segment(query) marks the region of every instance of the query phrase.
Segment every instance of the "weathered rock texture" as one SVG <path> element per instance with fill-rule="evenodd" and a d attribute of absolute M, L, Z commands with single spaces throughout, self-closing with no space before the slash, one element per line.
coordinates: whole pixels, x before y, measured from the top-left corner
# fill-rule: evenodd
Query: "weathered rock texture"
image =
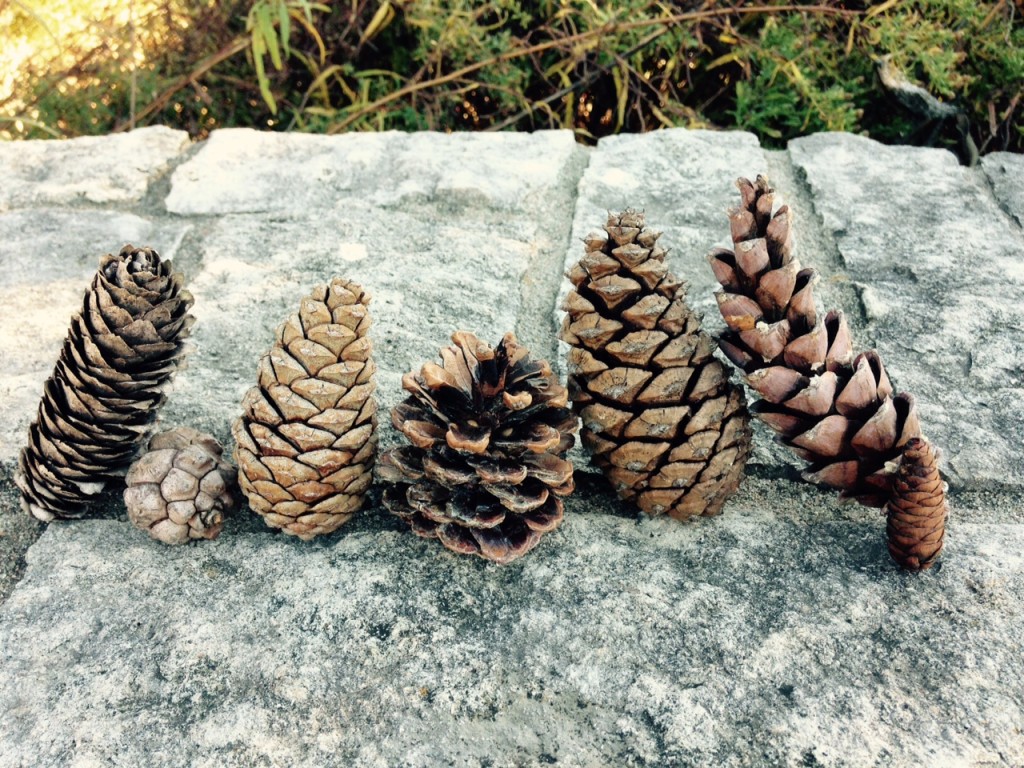
<path fill-rule="evenodd" d="M 18 207 L 85 203 L 126 205 L 139 202 L 146 192 L 153 178 L 160 175 L 189 144 L 188 133 L 158 126 L 105 137 L 84 137 L 62 142 L 46 141 L 12 142 L 0 143 L 0 211 Z"/>
<path fill-rule="evenodd" d="M 10 476 L 34 407 L 97 257 L 128 242 L 149 242 L 185 273 L 196 301 L 195 351 L 168 397 L 163 424 L 188 424 L 228 442 L 229 426 L 274 329 L 312 287 L 340 273 L 375 295 L 374 344 L 381 409 L 401 401 L 400 375 L 432 359 L 456 327 L 493 340 L 510 328 L 537 356 L 556 361 L 554 310 L 564 268 L 579 259 L 582 237 L 611 210 L 641 206 L 665 233 L 670 270 L 691 283 L 688 295 L 712 331 L 718 322 L 706 250 L 727 243 L 722 213 L 733 201 L 734 177 L 767 171 L 783 197 L 798 196 L 799 258 L 823 273 L 821 300 L 848 312 L 858 343 L 879 347 L 896 386 L 914 391 L 926 433 L 945 452 L 953 506 L 943 558 L 924 575 L 901 574 L 887 557 L 883 519 L 797 481 L 761 432 L 748 478 L 720 517 L 682 526 L 670 521 L 635 522 L 635 512 L 581 473 L 563 525 L 523 561 L 499 569 L 412 537 L 376 503 L 334 535 L 307 544 L 267 533 L 253 514 L 230 518 L 217 541 L 169 549 L 129 526 L 117 493 L 98 512 L 109 518 L 51 526 L 27 554 L 29 569 L 0 610 L 0 765 L 97 766 L 406 765 L 879 765 L 1019 766 L 1024 763 L 1024 529 L 1021 386 L 1024 237 L 1019 222 L 1020 167 L 1001 157 L 965 171 L 944 151 L 889 148 L 855 137 L 825 134 L 793 143 L 790 153 L 764 153 L 749 134 L 672 131 L 603 140 L 594 151 L 577 147 L 568 133 L 477 135 L 390 134 L 320 137 L 220 131 L 198 148 L 144 149 L 163 130 L 95 140 L 73 157 L 74 142 L 15 145 L 39 160 L 29 172 L 0 161 L 0 332 L 0 595 L 23 573 L 24 544 L 40 530 L 18 507 Z M 119 173 L 142 168 L 130 185 Z"/>
<path fill-rule="evenodd" d="M 1020 226 L 1024 226 L 1024 156 L 1000 152 L 987 155 L 982 158 L 981 164 L 993 187 L 996 197 L 1003 208 L 1014 217 Z"/>
<path fill-rule="evenodd" d="M 873 526 L 847 522 L 810 525 L 779 521 L 769 512 L 736 511 L 698 529 L 668 520 L 642 523 L 616 515 L 603 493 L 570 499 L 565 525 L 514 566 L 494 567 L 358 517 L 336 541 L 310 545 L 264 534 L 222 537 L 198 547 L 164 548 L 116 521 L 50 528 L 30 552 L 26 578 L 0 611 L 0 762 L 7 765 L 101 765 L 118 758 L 131 765 L 591 766 L 596 765 L 1019 765 L 1024 759 L 1024 679 L 1021 534 L 1019 525 L 958 525 L 941 571 L 911 580 L 892 567 Z"/>

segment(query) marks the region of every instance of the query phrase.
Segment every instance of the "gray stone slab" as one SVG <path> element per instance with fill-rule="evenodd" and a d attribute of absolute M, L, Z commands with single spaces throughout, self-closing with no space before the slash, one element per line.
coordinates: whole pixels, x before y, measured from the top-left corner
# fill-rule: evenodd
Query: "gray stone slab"
<path fill-rule="evenodd" d="M 34 417 L 45 380 L 51 373 L 73 314 L 81 308 L 82 298 L 104 253 L 116 252 L 126 243 L 154 246 L 165 258 L 173 259 L 189 226 L 188 222 L 147 219 L 125 212 L 44 208 L 0 212 L 0 337 L 0 462 L 13 462 L 24 443 L 27 426 Z"/>
<path fill-rule="evenodd" d="M 995 152 L 982 157 L 981 165 L 992 184 L 995 195 L 1004 209 L 1014 217 L 1019 225 L 1024 226 L 1024 156 L 1005 152 Z"/>
<path fill-rule="evenodd" d="M 566 269 L 583 256 L 582 238 L 592 231 L 601 232 L 609 211 L 617 212 L 629 207 L 645 211 L 648 226 L 663 233 L 658 243 L 669 249 L 668 264 L 675 274 L 689 283 L 688 301 L 693 307 L 705 312 L 709 328 L 719 322 L 714 293 L 718 286 L 704 257 L 713 247 L 729 245 L 729 227 L 726 209 L 738 203 L 735 178 L 766 173 L 767 160 L 753 133 L 674 129 L 644 134 L 627 134 L 601 139 L 581 180 L 566 263 Z M 563 282 L 563 294 L 569 289 L 568 281 Z"/>
<path fill-rule="evenodd" d="M 85 202 L 103 204 L 123 204 L 141 201 L 149 185 L 190 144 L 187 132 L 154 125 L 130 132 L 99 137 L 84 137 L 63 141 L 24 141 L 0 143 L 0 211 L 20 207 L 64 205 Z"/>
<path fill-rule="evenodd" d="M 961 168 L 952 154 L 942 150 L 887 146 L 849 134 L 820 134 L 792 141 L 788 147 L 794 163 L 806 176 L 818 215 L 833 236 L 845 263 L 846 276 L 861 288 L 862 307 L 843 307 L 848 311 L 864 311 L 867 334 L 854 341 L 878 349 L 897 387 L 916 395 L 925 432 L 944 450 L 944 466 L 953 487 L 1024 486 L 1024 464 L 1018 455 L 1024 439 L 1024 378 L 1020 362 L 1024 357 L 1024 325 L 1019 308 L 1024 300 L 1024 233 L 997 205 L 980 170 Z M 814 254 L 800 254 L 803 265 L 814 266 Z"/>
<path fill-rule="evenodd" d="M 180 210 L 179 200 L 231 208 L 239 195 L 252 194 L 241 207 L 273 209 L 273 213 L 221 215 L 197 237 L 190 262 L 197 323 L 193 333 L 198 349 L 165 414 L 166 420 L 194 423 L 219 435 L 236 415 L 243 392 L 254 382 L 256 361 L 270 346 L 275 328 L 313 287 L 337 274 L 358 281 L 373 294 L 375 356 L 379 367 L 378 403 L 386 410 L 402 399 L 401 376 L 435 357 L 456 329 L 469 329 L 493 344 L 511 330 L 540 357 L 552 357 L 556 348 L 550 320 L 578 178 L 586 156 L 566 132 L 494 137 L 390 134 L 335 137 L 278 136 L 278 151 L 268 151 L 266 134 L 227 132 L 237 143 L 215 138 L 176 173 L 169 206 Z M 271 173 L 254 158 L 237 176 L 224 169 L 225 158 L 243 150 L 277 158 L 276 191 L 268 196 L 251 174 Z M 341 186 L 310 187 L 308 198 L 292 190 L 312 164 L 353 170 Z M 221 178 L 226 193 L 193 198 L 182 193 L 195 170 Z M 391 444 L 391 426 L 386 416 L 382 421 L 382 444 Z"/>
<path fill-rule="evenodd" d="M 372 295 L 374 355 L 379 367 L 377 397 L 381 408 L 388 409 L 402 399 L 401 376 L 436 357 L 455 329 L 471 330 L 494 345 L 506 331 L 517 331 L 524 302 L 521 293 L 522 278 L 540 252 L 560 258 L 565 234 L 550 222 L 520 215 L 482 218 L 483 212 L 437 217 L 435 210 L 382 212 L 355 203 L 344 213 L 330 212 L 313 223 L 305 219 L 271 219 L 264 216 L 232 215 L 219 218 L 196 245 L 197 256 L 189 285 L 196 299 L 193 312 L 197 318 L 192 337 L 197 346 L 162 416 L 170 423 L 188 423 L 226 437 L 227 425 L 238 415 L 243 392 L 255 383 L 257 361 L 272 345 L 275 329 L 314 286 L 338 275 L 360 282 Z M 567 212 L 571 207 L 571 196 L 551 190 L 550 205 Z M 547 325 L 539 353 L 553 344 L 553 330 Z M 390 420 L 381 418 L 384 442 L 390 441 Z M 557 259 L 548 280 L 553 284 L 559 276 Z M 520 334 L 526 344 L 531 334 Z"/>
<path fill-rule="evenodd" d="M 0 761 L 5 765 L 249 766 L 254 765 L 468 766 L 863 765 L 1019 765 L 1024 760 L 1023 537 L 1021 526 L 954 523 L 942 569 L 916 577 L 900 573 L 886 560 L 879 519 L 813 524 L 783 520 L 750 508 L 692 525 L 618 517 L 606 494 L 572 497 L 566 522 L 528 557 L 506 568 L 452 555 L 435 543 L 416 539 L 373 509 L 334 536 L 310 544 L 271 534 L 227 535 L 198 547 L 166 548 L 116 520 L 52 525 L 28 554 L 28 572 L 0 612 Z"/>
<path fill-rule="evenodd" d="M 580 152 L 570 131 L 545 131 L 529 134 L 360 133 L 335 136 L 263 133 L 249 129 L 227 129 L 214 132 L 196 155 L 175 170 L 166 204 L 169 211 L 182 214 L 209 214 L 251 212 L 281 212 L 301 215 L 313 209 L 345 211 L 353 202 L 385 206 L 426 199 L 450 201 L 453 205 L 484 202 L 495 208 L 519 208 L 524 199 L 541 196 L 558 183 L 567 163 Z"/>

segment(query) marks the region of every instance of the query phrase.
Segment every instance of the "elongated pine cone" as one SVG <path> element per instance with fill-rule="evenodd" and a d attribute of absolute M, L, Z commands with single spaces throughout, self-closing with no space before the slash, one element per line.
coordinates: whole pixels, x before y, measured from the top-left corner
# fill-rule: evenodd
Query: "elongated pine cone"
<path fill-rule="evenodd" d="M 276 342 L 259 363 L 258 384 L 243 396 L 243 414 L 233 425 L 240 486 L 251 507 L 264 518 L 268 525 L 307 540 L 336 530 L 358 510 L 371 483 L 377 444 L 374 363 L 371 357 L 369 295 L 355 283 L 335 277 L 329 285 L 317 287 L 278 329 Z"/>
<path fill-rule="evenodd" d="M 155 250 L 127 245 L 116 255 L 103 255 L 79 313 L 73 319 L 53 373 L 46 382 L 36 419 L 29 428 L 28 443 L 21 452 L 15 481 L 22 494 L 22 506 L 39 520 L 82 517 L 89 501 L 111 480 L 122 477 L 148 436 L 173 374 L 179 369 L 186 347 L 185 341 L 194 319 L 188 312 L 194 299 L 183 287 L 183 279 Z"/>
<path fill-rule="evenodd" d="M 234 468 L 222 459 L 223 449 L 215 438 L 191 428 L 183 427 L 155 434 L 149 442 L 148 451 L 132 464 L 126 476 L 125 502 L 130 520 L 137 527 L 148 532 L 152 537 L 167 544 L 183 544 L 190 540 L 216 538 L 222 529 L 224 516 L 236 503 L 230 491 L 236 476 Z"/>
<path fill-rule="evenodd" d="M 660 234 L 645 228 L 644 214 L 630 210 L 610 216 L 605 228 L 608 238 L 593 233 L 585 239 L 586 255 L 567 274 L 574 286 L 562 306 L 567 313 L 559 337 L 572 346 L 568 358 L 570 397 L 583 422 L 582 439 L 596 465 L 603 471 L 621 498 L 634 501 L 646 514 L 667 514 L 678 519 L 719 514 L 726 499 L 737 489 L 750 451 L 751 437 L 743 390 L 729 381 L 729 370 L 714 358 L 715 342 L 701 330 L 700 317 L 685 304 L 685 284 L 669 272 L 665 263 L 666 251 L 657 244 Z"/>
<path fill-rule="evenodd" d="M 815 269 L 802 269 L 793 255 L 790 210 L 784 205 L 773 213 L 774 193 L 762 175 L 754 183 L 739 178 L 741 205 L 729 211 L 734 250 L 714 249 L 707 258 L 723 290 L 715 295 L 728 329 L 718 342 L 725 355 L 746 373 L 746 383 L 763 398 L 751 407 L 756 416 L 778 433 L 782 442 L 810 464 L 804 478 L 838 489 L 866 505 L 880 507 L 890 499 L 893 478 L 892 469 L 907 443 L 921 433 L 913 396 L 905 393 L 895 394 L 879 356 L 874 350 L 853 356 L 851 335 L 842 311 L 831 311 L 821 318 L 816 308 L 812 290 L 818 278 Z"/>
<path fill-rule="evenodd" d="M 439 539 L 444 546 L 457 553 L 473 554 L 498 563 L 508 563 L 535 547 L 544 533 L 554 530 L 563 520 L 563 497 L 574 491 L 573 466 L 564 456 L 573 444 L 578 420 L 567 407 L 568 395 L 544 360 L 533 360 L 512 334 L 506 334 L 494 350 L 469 332 L 459 331 L 452 335 L 454 345 L 441 350 L 442 365 L 426 362 L 419 374 L 405 374 L 402 385 L 411 395 L 391 411 L 393 424 L 412 444 L 387 451 L 380 459 L 379 476 L 395 485 L 385 491 L 383 501 L 389 510 L 408 522 L 417 536 Z"/>
<path fill-rule="evenodd" d="M 939 556 L 944 544 L 945 524 L 948 513 L 943 482 L 939 473 L 935 451 L 925 439 L 913 438 L 906 443 L 894 482 L 894 492 L 886 507 L 888 547 L 893 559 L 904 569 L 914 571 L 926 570 L 931 567 Z"/>

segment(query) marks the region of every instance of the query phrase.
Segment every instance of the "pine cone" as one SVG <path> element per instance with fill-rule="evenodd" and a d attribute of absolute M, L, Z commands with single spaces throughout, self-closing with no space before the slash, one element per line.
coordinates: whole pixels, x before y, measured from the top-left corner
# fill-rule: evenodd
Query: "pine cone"
<path fill-rule="evenodd" d="M 941 552 L 944 543 L 945 523 L 948 513 L 943 483 L 938 470 L 935 452 L 926 440 L 914 437 L 906 443 L 896 476 L 893 495 L 886 507 L 887 519 L 888 548 L 894 560 L 905 569 L 913 571 L 925 570 L 931 567 Z"/>
<path fill-rule="evenodd" d="M 233 425 L 240 485 L 251 507 L 270 525 L 305 540 L 336 530 L 358 510 L 371 483 L 377 444 L 374 363 L 371 357 L 369 295 L 355 283 L 335 277 L 328 286 L 319 286 L 303 300 L 299 311 L 279 327 L 275 344 L 259 363 L 258 384 L 243 397 L 243 415 Z"/>
<path fill-rule="evenodd" d="M 224 515 L 235 503 L 229 489 L 235 481 L 235 469 L 222 460 L 223 447 L 212 437 L 187 426 L 156 434 L 149 442 L 148 451 L 131 466 L 126 476 L 127 487 L 124 496 L 129 518 L 136 527 L 147 531 L 154 538 L 168 544 L 181 544 L 193 539 L 215 539 L 222 529 Z"/>
<path fill-rule="evenodd" d="M 877 352 L 871 351 L 853 357 L 851 336 L 843 312 L 833 311 L 820 318 L 811 291 L 818 277 L 814 269 L 801 269 L 792 252 L 790 210 L 784 205 L 772 214 L 774 195 L 766 179 L 760 175 L 755 183 L 738 179 L 742 205 L 729 211 L 734 250 L 716 249 L 707 256 L 715 275 L 724 290 L 715 295 L 728 329 L 718 343 L 730 360 L 746 372 L 746 383 L 763 397 L 750 409 L 780 436 L 781 441 L 810 464 L 804 477 L 841 490 L 865 505 L 882 507 L 888 500 L 892 489 L 892 468 L 908 441 L 921 434 L 913 397 L 905 393 L 895 394 Z"/>
<path fill-rule="evenodd" d="M 567 390 L 559 384 L 546 361 L 534 360 L 509 332 L 494 350 L 470 333 L 461 330 L 452 335 L 455 345 L 441 349 L 442 366 L 427 362 L 418 375 L 405 374 L 402 387 L 412 394 L 392 411 L 392 422 L 413 445 L 389 450 L 381 458 L 378 475 L 386 481 L 403 484 L 386 489 L 383 500 L 390 511 L 409 522 L 414 533 L 425 538 L 438 538 L 445 547 L 461 554 L 474 554 L 497 563 L 508 563 L 535 547 L 543 534 L 556 528 L 563 519 L 562 497 L 574 490 L 572 464 L 563 457 L 573 443 L 578 421 L 567 407 Z"/>
<path fill-rule="evenodd" d="M 30 426 L 28 444 L 21 452 L 15 481 L 22 494 L 22 506 L 40 520 L 82 517 L 90 497 L 100 492 L 107 482 L 123 476 L 151 429 L 169 381 L 182 362 L 187 334 L 195 318 L 187 313 L 194 299 L 182 286 L 184 278 L 153 250 L 126 245 L 117 256 L 105 255 L 84 298 L 83 308 L 73 319 L 53 374 L 46 382 L 35 422 Z"/>
<path fill-rule="evenodd" d="M 742 388 L 730 383 L 727 368 L 714 358 L 715 342 L 701 330 L 700 317 L 685 304 L 685 284 L 670 273 L 665 263 L 666 251 L 656 244 L 660 234 L 645 228 L 644 214 L 630 210 L 610 216 L 605 228 L 608 238 L 593 233 L 586 238 L 586 255 L 567 274 L 574 286 L 562 306 L 567 313 L 559 337 L 572 346 L 568 359 L 570 396 L 583 421 L 582 440 L 621 498 L 633 501 L 651 515 L 666 513 L 678 519 L 719 514 L 727 497 L 737 490 L 750 449 L 750 428 Z"/>

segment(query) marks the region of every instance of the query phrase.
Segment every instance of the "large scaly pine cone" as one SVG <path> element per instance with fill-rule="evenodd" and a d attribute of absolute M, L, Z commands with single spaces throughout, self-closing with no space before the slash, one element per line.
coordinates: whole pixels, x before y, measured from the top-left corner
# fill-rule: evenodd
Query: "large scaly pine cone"
<path fill-rule="evenodd" d="M 155 250 L 125 245 L 117 255 L 105 255 L 84 298 L 82 309 L 73 319 L 53 373 L 45 384 L 36 419 L 29 428 L 28 444 L 21 452 L 15 481 L 22 494 L 22 506 L 40 521 L 82 517 L 90 500 L 110 481 L 122 477 L 148 436 L 170 380 L 180 366 L 193 317 L 187 313 L 194 299 L 183 287 L 183 279 Z"/>
<path fill-rule="evenodd" d="M 394 426 L 407 437 L 412 445 L 388 450 L 381 458 L 378 473 L 383 480 L 400 484 L 386 489 L 383 500 L 390 511 L 407 521 L 418 536 L 439 539 L 444 546 L 457 553 L 473 554 L 498 563 L 508 563 L 534 548 L 544 533 L 554 530 L 564 518 L 561 497 L 573 492 L 573 465 L 563 457 L 573 444 L 578 420 L 567 407 L 567 390 L 558 383 L 547 362 L 532 359 L 511 332 L 493 349 L 471 333 L 460 331 L 452 335 L 454 345 L 441 350 L 442 365 L 427 362 L 418 375 L 405 374 L 402 385 L 411 395 L 391 412 Z"/>
<path fill-rule="evenodd" d="M 886 507 L 887 519 L 888 548 L 893 559 L 906 570 L 919 571 L 932 567 L 941 552 L 944 542 L 945 524 L 948 513 L 943 482 L 939 473 L 934 448 L 922 438 L 911 438 L 905 446 L 894 483 L 894 492 Z"/>
<path fill-rule="evenodd" d="M 377 444 L 374 363 L 371 357 L 369 295 L 355 283 L 335 277 L 329 285 L 317 287 L 278 329 L 275 343 L 259 364 L 258 383 L 243 398 L 243 414 L 233 425 L 240 486 L 251 507 L 270 525 L 305 540 L 333 531 L 349 520 L 362 504 L 371 482 Z"/>
<path fill-rule="evenodd" d="M 812 290 L 818 276 L 814 269 L 802 269 L 792 253 L 791 218 L 787 205 L 772 213 L 774 194 L 763 175 L 754 182 L 738 179 L 742 205 L 728 211 L 735 250 L 715 249 L 707 258 L 723 290 L 715 295 L 728 329 L 718 342 L 725 355 L 745 372 L 748 385 L 764 398 L 752 406 L 752 411 L 773 430 L 790 449 L 811 464 L 804 474 L 806 479 L 835 488 L 866 505 L 882 507 L 892 495 L 893 468 L 908 441 L 922 434 L 913 397 L 905 393 L 895 394 L 877 352 L 871 351 L 853 357 L 851 336 L 842 311 L 831 311 L 821 319 L 816 309 Z"/>
<path fill-rule="evenodd" d="M 723 290 L 716 295 L 728 330 L 719 341 L 722 350 L 746 375 L 746 382 L 763 397 L 751 409 L 794 453 L 811 464 L 803 475 L 809 480 L 840 489 L 843 496 L 875 508 L 897 502 L 905 488 L 893 486 L 900 459 L 915 464 L 932 451 L 923 438 L 912 395 L 903 392 L 895 394 L 878 353 L 872 350 L 853 356 L 853 344 L 843 311 L 831 311 L 820 318 L 811 292 L 818 276 L 814 269 L 802 269 L 793 255 L 790 210 L 784 205 L 773 214 L 774 193 L 766 178 L 758 176 L 757 181 L 737 180 L 742 204 L 728 212 L 735 250 L 717 249 L 707 257 Z M 938 481 L 935 499 L 928 504 L 945 507 L 942 483 Z M 921 544 L 927 550 L 935 540 L 930 528 Z M 898 546 L 916 552 L 905 536 Z M 905 568 L 909 559 L 896 557 Z"/>
<path fill-rule="evenodd" d="M 586 255 L 567 274 L 574 286 L 562 306 L 567 313 L 559 337 L 572 346 L 568 359 L 570 396 L 583 421 L 582 441 L 591 451 L 593 462 L 604 472 L 621 498 L 633 501 L 649 515 L 667 514 L 678 519 L 719 514 L 726 499 L 737 489 L 750 451 L 751 437 L 743 390 L 729 381 L 729 370 L 714 358 L 715 342 L 701 330 L 700 318 L 685 302 L 685 284 L 670 273 L 665 263 L 666 251 L 657 244 L 660 234 L 645 228 L 644 214 L 628 210 L 610 216 L 605 228 L 608 238 L 593 233 L 585 239 Z"/>

